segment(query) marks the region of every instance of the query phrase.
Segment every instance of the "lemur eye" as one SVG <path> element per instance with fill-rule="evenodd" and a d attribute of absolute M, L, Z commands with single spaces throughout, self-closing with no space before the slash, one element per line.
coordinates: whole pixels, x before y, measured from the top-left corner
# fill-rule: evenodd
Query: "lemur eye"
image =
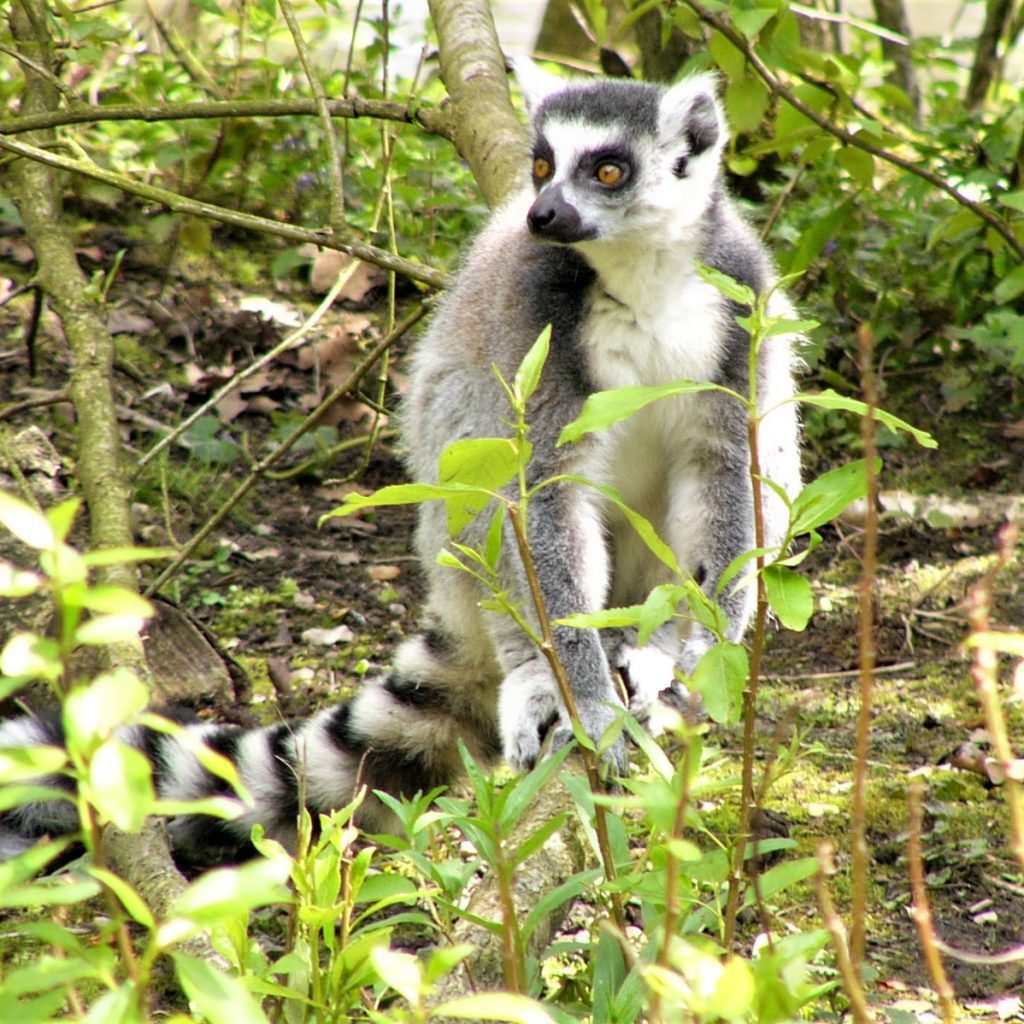
<path fill-rule="evenodd" d="M 609 187 L 617 185 L 623 179 L 623 171 L 621 167 L 616 164 L 610 163 L 603 163 L 597 168 L 595 176 L 601 184 Z"/>
<path fill-rule="evenodd" d="M 548 178 L 552 171 L 552 167 L 549 161 L 542 157 L 536 157 L 533 162 L 533 174 L 535 178 L 542 180 Z"/>

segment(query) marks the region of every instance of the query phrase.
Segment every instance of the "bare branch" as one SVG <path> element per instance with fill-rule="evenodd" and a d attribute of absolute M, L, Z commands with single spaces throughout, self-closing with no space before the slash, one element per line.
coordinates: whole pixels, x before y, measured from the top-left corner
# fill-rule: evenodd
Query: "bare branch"
<path fill-rule="evenodd" d="M 984 205 L 969 198 L 944 179 L 916 163 L 864 138 L 862 133 L 854 134 L 836 125 L 793 94 L 762 61 L 749 41 L 729 23 L 727 19 L 711 11 L 695 0 L 683 0 L 700 19 L 720 32 L 729 42 L 743 53 L 750 65 L 775 94 L 820 128 L 849 145 L 869 153 L 927 182 L 973 213 L 998 233 L 1016 254 L 1024 261 L 1024 244 L 1016 236 L 1010 226 Z"/>
<path fill-rule="evenodd" d="M 175 104 L 142 106 L 129 104 L 93 105 L 80 105 L 68 110 L 54 110 L 0 119 L 0 135 L 9 135 L 72 124 L 127 120 L 158 122 L 170 120 L 303 116 L 316 116 L 317 110 L 316 101 L 307 99 L 280 99 L 276 100 L 214 100 Z M 415 125 L 432 134 L 452 139 L 451 120 L 433 105 L 353 98 L 327 100 L 327 109 L 333 117 L 354 118 L 367 117 Z"/>
<path fill-rule="evenodd" d="M 309 242 L 337 250 L 439 289 L 446 285 L 448 277 L 439 271 L 394 255 L 377 247 L 357 241 L 340 241 L 328 231 L 307 229 L 188 198 L 159 187 L 141 183 L 83 160 L 74 160 L 29 144 L 0 136 L 0 148 L 50 166 L 85 176 L 167 207 L 175 212 L 204 217 L 249 230 L 271 234 L 297 242 Z"/>

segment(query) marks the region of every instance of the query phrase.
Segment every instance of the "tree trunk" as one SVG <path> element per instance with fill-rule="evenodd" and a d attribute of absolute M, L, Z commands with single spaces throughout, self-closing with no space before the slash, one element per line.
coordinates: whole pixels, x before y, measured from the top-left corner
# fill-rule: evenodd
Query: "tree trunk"
<path fill-rule="evenodd" d="M 889 80 L 904 91 L 913 108 L 915 120 L 919 117 L 921 98 L 915 70 L 908 46 L 882 38 L 882 48 L 887 58 L 893 62 L 894 68 Z M 909 40 L 913 37 L 903 0 L 873 0 L 875 18 L 879 25 L 903 36 Z"/>
<path fill-rule="evenodd" d="M 11 194 L 23 220 L 25 235 L 36 256 L 38 282 L 61 322 L 73 359 L 70 390 L 77 417 L 78 441 L 76 476 L 87 505 L 91 548 L 130 547 L 133 541 L 129 510 L 129 489 L 123 469 L 121 442 L 111 385 L 114 345 L 104 319 L 100 297 L 93 294 L 75 256 L 73 243 L 64 224 L 59 174 L 45 165 L 22 158 L 11 162 L 8 174 Z M 57 110 L 60 101 L 55 79 L 47 75 L 55 65 L 44 0 L 16 0 L 10 12 L 10 26 L 19 52 L 33 63 L 20 65 L 26 81 L 22 109 L 26 114 Z M 173 864 L 162 830 L 150 829 L 138 836 L 124 836 L 107 850 L 113 869 L 127 878 L 138 864 L 147 864 L 147 878 L 160 877 L 159 890 L 148 890 L 140 877 L 139 895 L 151 906 L 165 906 L 187 885 Z M 106 664 L 129 667 L 144 679 L 147 675 L 141 640 L 104 648 Z M 138 591 L 138 576 L 132 563 L 121 563 L 102 570 L 103 581 Z M 53 131 L 34 132 L 30 141 L 42 146 L 53 144 Z"/>
<path fill-rule="evenodd" d="M 985 18 L 975 53 L 975 58 L 971 71 L 965 102 L 969 110 L 977 109 L 983 102 L 989 87 L 1001 74 L 1002 66 L 1002 58 L 999 52 L 999 44 L 1009 25 L 1013 10 L 1013 0 L 987 0 Z"/>
<path fill-rule="evenodd" d="M 505 65 L 487 0 L 429 0 L 430 11 L 439 42 L 441 74 L 450 98 L 448 109 L 453 140 L 459 152 L 467 162 L 489 205 L 497 205 L 517 187 L 526 184 L 528 163 L 527 135 L 512 106 Z"/>

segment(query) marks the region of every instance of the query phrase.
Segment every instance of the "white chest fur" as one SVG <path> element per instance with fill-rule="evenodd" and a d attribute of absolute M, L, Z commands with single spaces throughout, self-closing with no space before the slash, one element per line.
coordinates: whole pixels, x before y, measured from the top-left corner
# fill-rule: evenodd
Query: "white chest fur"
<path fill-rule="evenodd" d="M 656 385 L 682 379 L 705 381 L 714 378 L 721 354 L 722 300 L 716 289 L 697 276 L 691 267 L 669 266 L 665 260 L 646 260 L 630 265 L 627 260 L 612 272 L 602 271 L 594 287 L 593 298 L 581 336 L 591 378 L 600 390 L 630 385 Z"/>

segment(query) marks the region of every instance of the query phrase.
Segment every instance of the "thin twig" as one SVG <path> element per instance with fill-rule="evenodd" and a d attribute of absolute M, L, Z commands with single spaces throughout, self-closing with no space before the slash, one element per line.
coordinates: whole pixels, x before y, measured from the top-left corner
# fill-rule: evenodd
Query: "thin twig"
<path fill-rule="evenodd" d="M 824 923 L 831 936 L 839 973 L 849 1000 L 851 1014 L 856 1024 L 871 1024 L 870 1012 L 858 973 L 852 962 L 848 945 L 845 925 L 836 910 L 829 891 L 827 879 L 832 869 L 833 849 L 829 842 L 823 841 L 818 848 L 819 869 L 816 880 L 817 896 Z"/>
<path fill-rule="evenodd" d="M 927 182 L 973 213 L 996 231 L 1020 258 L 1024 260 L 1024 244 L 1018 239 L 1011 226 L 982 204 L 972 200 L 943 178 L 920 165 L 864 138 L 862 133 L 852 133 L 834 124 L 826 117 L 801 100 L 765 65 L 748 39 L 731 25 L 728 19 L 711 11 L 695 0 L 683 0 L 699 18 L 719 32 L 744 55 L 749 64 L 775 94 L 823 130 L 849 145 L 869 153 Z"/>
<path fill-rule="evenodd" d="M 78 104 L 78 98 L 73 91 L 56 75 L 52 71 L 30 58 L 22 51 L 0 43 L 0 52 L 8 55 L 43 79 L 49 85 L 56 90 L 70 103 L 74 105 Z"/>
<path fill-rule="evenodd" d="M 1005 714 L 1001 705 L 998 684 L 998 655 L 996 649 L 988 644 L 974 644 L 972 676 L 992 745 L 993 753 L 1003 769 L 1005 776 L 1004 790 L 1010 813 L 1011 828 L 1010 845 L 1023 872 L 1024 870 L 1024 787 L 1013 769 L 1015 754 L 1009 736 Z M 1018 527 L 1008 523 L 999 531 L 999 559 L 980 582 L 970 589 L 968 600 L 968 619 L 973 634 L 989 633 L 993 582 L 998 571 L 1009 562 L 1019 537 Z"/>
<path fill-rule="evenodd" d="M 866 805 L 873 680 L 877 655 L 874 637 L 874 604 L 877 569 L 878 528 L 875 426 L 874 412 L 877 406 L 877 394 L 873 369 L 874 333 L 867 323 L 860 325 L 857 331 L 863 398 L 868 410 L 861 422 L 866 483 L 866 509 L 860 582 L 858 588 L 859 654 L 859 705 L 856 729 L 851 831 L 852 875 L 852 904 L 851 953 L 855 968 L 860 971 L 863 964 L 867 915 L 867 895 L 870 860 L 866 836 Z"/>
<path fill-rule="evenodd" d="M 32 409 L 56 404 L 70 400 L 70 389 L 66 387 L 59 390 L 47 392 L 28 399 L 10 403 L 0 408 L 0 421 L 7 419 L 21 412 Z"/>
<path fill-rule="evenodd" d="M 327 162 L 330 186 L 330 224 L 335 234 L 342 234 L 346 227 L 346 218 L 344 206 L 344 182 L 336 135 L 324 88 L 303 35 L 290 0 L 279 0 L 279 5 L 292 37 L 304 73 L 313 95 L 324 136 L 324 144 L 327 150 Z"/>
<path fill-rule="evenodd" d="M 551 668 L 567 713 L 573 722 L 579 724 L 580 720 L 569 680 L 555 646 L 553 630 L 519 507 L 511 502 L 506 508 L 541 629 L 541 652 Z M 595 830 L 606 878 L 611 881 L 616 878 L 617 872 L 606 821 L 606 809 L 595 801 Z M 596 754 L 581 745 L 580 750 L 591 792 L 601 791 L 600 772 Z M 626 923 L 621 894 L 613 890 L 610 895 L 613 916 L 620 931 L 624 931 Z"/>
<path fill-rule="evenodd" d="M 199 419 L 219 403 L 224 397 L 237 389 L 248 379 L 283 353 L 297 346 L 312 330 L 331 307 L 337 296 L 347 283 L 358 265 L 353 262 L 339 276 L 320 304 L 299 328 L 288 335 L 272 349 L 235 374 L 196 410 L 161 439 L 137 461 L 137 469 L 142 468 L 183 434 Z"/>
<path fill-rule="evenodd" d="M 386 251 L 359 241 L 342 241 L 326 230 L 311 230 L 187 198 L 163 188 L 143 184 L 89 162 L 75 160 L 0 135 L 0 148 L 47 165 L 85 176 L 165 206 L 172 211 L 208 218 L 249 230 L 271 234 L 298 242 L 309 242 L 340 251 L 436 288 L 444 288 L 448 280 L 446 275 L 432 268 L 397 257 Z"/>
<path fill-rule="evenodd" d="M 956 1017 L 955 994 L 942 963 L 937 944 L 937 939 L 924 880 L 924 866 L 921 846 L 922 812 L 922 794 L 923 786 L 920 780 L 915 780 L 909 791 L 909 818 L 908 861 L 912 895 L 911 916 L 917 929 L 924 956 L 926 966 L 934 988 L 939 997 L 944 1024 L 952 1024 Z"/>
<path fill-rule="evenodd" d="M 136 120 L 153 123 L 174 120 L 304 116 L 316 116 L 317 110 L 316 101 L 308 99 L 293 98 L 270 100 L 210 100 L 172 104 L 140 106 L 131 104 L 79 105 L 72 109 L 26 114 L 0 119 L 0 135 L 11 135 L 74 124 L 129 120 Z M 429 133 L 450 139 L 450 125 L 443 113 L 435 105 L 363 99 L 359 97 L 327 99 L 327 108 L 332 116 L 346 119 L 371 118 L 418 126 Z"/>

